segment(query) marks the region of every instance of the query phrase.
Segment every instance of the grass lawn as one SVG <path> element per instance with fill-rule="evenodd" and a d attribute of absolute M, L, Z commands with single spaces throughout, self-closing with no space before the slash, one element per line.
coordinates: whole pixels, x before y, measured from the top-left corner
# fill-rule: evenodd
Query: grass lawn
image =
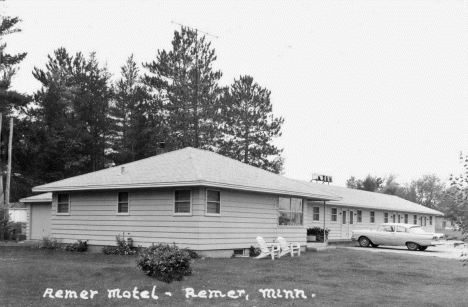
<path fill-rule="evenodd" d="M 467 306 L 468 294 L 468 270 L 457 260 L 405 255 L 370 253 L 365 250 L 357 251 L 340 248 L 313 253 L 309 252 L 294 258 L 286 257 L 272 261 L 268 259 L 255 260 L 250 258 L 214 259 L 196 259 L 193 265 L 194 274 L 183 281 L 166 284 L 146 276 L 136 269 L 134 256 L 108 256 L 100 254 L 82 254 L 54 251 L 31 250 L 27 248 L 0 247 L 0 306 L 148 306 L 152 305 L 169 306 L 316 306 Z M 159 299 L 108 299 L 108 289 L 133 290 L 136 286 L 139 291 L 152 290 L 154 285 Z M 230 290 L 246 290 L 240 298 L 185 298 L 185 288 L 194 288 L 196 293 L 202 290 L 221 290 L 225 295 Z M 99 293 L 92 299 L 79 299 L 42 298 L 47 288 L 58 290 L 75 290 L 78 294 L 83 290 L 93 290 Z M 290 290 L 297 289 L 303 290 L 308 299 L 263 298 L 259 290 L 265 288 Z"/>

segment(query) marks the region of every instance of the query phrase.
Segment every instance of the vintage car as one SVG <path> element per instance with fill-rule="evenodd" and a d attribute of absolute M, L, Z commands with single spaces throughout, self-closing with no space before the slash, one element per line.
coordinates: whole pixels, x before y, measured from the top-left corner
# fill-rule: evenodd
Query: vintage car
<path fill-rule="evenodd" d="M 428 233 L 423 230 L 421 226 L 409 224 L 393 223 L 385 223 L 376 229 L 368 230 L 354 230 L 352 234 L 352 240 L 359 242 L 360 246 L 365 247 L 371 246 L 376 247 L 380 245 L 394 245 L 392 246 L 406 245 L 409 250 L 414 251 L 418 249 L 422 251 L 426 250 L 428 246 L 435 246 L 443 243 L 444 234 L 438 233 Z"/>

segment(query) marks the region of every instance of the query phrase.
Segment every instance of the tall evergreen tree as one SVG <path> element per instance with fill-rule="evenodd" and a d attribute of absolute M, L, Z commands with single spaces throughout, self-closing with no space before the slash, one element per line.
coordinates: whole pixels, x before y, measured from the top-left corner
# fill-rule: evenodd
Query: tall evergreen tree
<path fill-rule="evenodd" d="M 18 69 L 18 64 L 26 57 L 27 53 L 10 54 L 6 50 L 7 44 L 3 42 L 3 38 L 7 35 L 19 32 L 22 30 L 16 26 L 20 21 L 19 17 L 0 16 L 0 113 L 3 119 L 3 123 L 9 123 L 8 116 L 14 116 L 29 103 L 30 97 L 24 94 L 19 93 L 11 88 L 11 81 Z M 1 147 L 0 156 L 0 203 L 3 203 L 3 177 L 6 170 L 5 162 L 8 158 L 7 151 L 7 144 L 9 129 L 8 125 L 2 125 L 2 138 L 0 135 L 0 143 Z M 10 201 L 15 201 L 18 199 L 16 191 L 20 191 L 24 189 L 24 185 L 20 179 L 20 169 L 17 164 L 13 161 L 12 169 L 14 169 L 11 181 Z"/>
<path fill-rule="evenodd" d="M 222 129 L 223 133 L 223 137 L 218 140 L 218 152 L 223 155 L 227 156 L 251 165 L 256 166 L 277 173 L 282 171 L 283 160 L 281 157 L 282 150 L 277 148 L 272 142 L 273 138 L 281 136 L 281 129 L 284 119 L 280 117 L 274 117 L 272 113 L 272 105 L 270 99 L 270 91 L 253 82 L 253 78 L 249 76 L 241 76 L 239 80 L 235 80 L 226 94 L 224 100 Z"/>
<path fill-rule="evenodd" d="M 109 83 L 110 76 L 104 68 L 99 67 L 98 62 L 92 53 L 88 61 L 78 52 L 75 57 L 69 55 L 64 48 L 60 48 L 50 57 L 45 70 L 35 68 L 33 74 L 36 79 L 42 83 L 42 87 L 34 96 L 35 105 L 30 107 L 25 113 L 18 125 L 17 135 L 22 138 L 18 143 L 16 153 L 17 162 L 32 181 L 37 184 L 58 180 L 100 169 L 106 166 L 109 144 L 109 123 L 108 110 L 112 93 Z"/>
<path fill-rule="evenodd" d="M 151 74 L 145 76 L 145 82 L 158 99 L 162 101 L 163 107 L 166 111 L 165 121 L 168 127 L 166 138 L 166 143 L 169 150 L 177 149 L 189 146 L 200 148 L 214 149 L 213 141 L 218 131 L 216 126 L 219 106 L 219 100 L 222 90 L 218 85 L 218 81 L 221 77 L 221 71 L 213 71 L 213 64 L 216 59 L 215 50 L 211 48 L 211 44 L 205 41 L 205 37 L 199 38 L 196 31 L 182 27 L 181 32 L 175 31 L 171 51 L 158 51 L 156 61 L 144 64 Z"/>
<path fill-rule="evenodd" d="M 133 59 L 133 55 L 128 58 L 128 60 L 121 70 L 122 77 L 116 83 L 114 90 L 115 93 L 113 102 L 110 110 L 110 114 L 114 122 L 112 127 L 113 133 L 112 155 L 114 164 L 120 164 L 137 160 L 156 154 L 157 144 L 165 139 L 162 132 L 164 125 L 162 121 L 162 113 L 157 98 L 151 99 L 146 87 L 141 81 L 138 68 Z"/>
<path fill-rule="evenodd" d="M 105 67 L 100 67 L 94 53 L 91 53 L 89 60 L 84 59 L 79 53 L 75 58 L 74 65 L 75 70 L 74 79 L 74 107 L 79 120 L 82 142 L 83 140 L 85 153 L 89 158 L 85 171 L 95 171 L 103 168 L 109 163 L 108 154 L 110 147 L 110 129 L 109 108 L 113 93 L 110 86 L 110 74 Z"/>

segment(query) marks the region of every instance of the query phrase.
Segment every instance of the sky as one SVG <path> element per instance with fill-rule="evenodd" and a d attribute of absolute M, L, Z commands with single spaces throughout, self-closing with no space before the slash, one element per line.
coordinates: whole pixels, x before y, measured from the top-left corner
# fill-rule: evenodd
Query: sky
<path fill-rule="evenodd" d="M 224 73 L 220 83 L 227 86 L 242 75 L 251 75 L 260 86 L 270 89 L 274 115 L 285 118 L 281 137 L 274 140 L 275 144 L 284 150 L 285 165 L 284 176 L 309 181 L 314 173 L 333 176 L 333 184 L 343 186 L 350 177 L 363 178 L 367 175 L 385 177 L 394 174 L 398 183 L 405 184 L 429 174 L 437 174 L 444 182 L 453 173 L 460 172 L 459 157 L 460 151 L 468 152 L 468 1 L 361 0 L 291 1 L 200 1 L 122 1 L 86 0 L 48 1 L 8 0 L 0 4 L 4 15 L 21 17 L 21 32 L 4 37 L 8 52 L 29 52 L 13 82 L 13 89 L 30 95 L 41 87 L 32 75 L 33 67 L 44 68 L 48 55 L 60 47 L 65 47 L 70 54 L 96 52 L 97 57 L 117 79 L 127 58 L 132 54 L 138 64 L 156 60 L 157 50 L 170 49 L 174 31 L 180 29 L 176 22 L 213 35 L 206 37 L 215 49 L 217 57 L 214 67 Z"/>

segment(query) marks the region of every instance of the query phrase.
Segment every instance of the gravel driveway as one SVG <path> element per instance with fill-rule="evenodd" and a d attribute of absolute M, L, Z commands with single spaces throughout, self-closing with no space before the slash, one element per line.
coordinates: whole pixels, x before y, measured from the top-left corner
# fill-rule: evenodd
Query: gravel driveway
<path fill-rule="evenodd" d="M 404 246 L 380 246 L 376 248 L 370 247 L 365 248 L 363 247 L 344 247 L 349 249 L 365 251 L 379 253 L 390 253 L 405 254 L 417 256 L 436 257 L 442 258 L 459 259 L 463 251 L 468 252 L 467 244 L 463 244 L 463 242 L 459 241 L 450 241 L 442 245 L 433 246 L 429 246 L 426 251 L 410 251 Z M 461 244 L 457 246 L 457 244 Z"/>

